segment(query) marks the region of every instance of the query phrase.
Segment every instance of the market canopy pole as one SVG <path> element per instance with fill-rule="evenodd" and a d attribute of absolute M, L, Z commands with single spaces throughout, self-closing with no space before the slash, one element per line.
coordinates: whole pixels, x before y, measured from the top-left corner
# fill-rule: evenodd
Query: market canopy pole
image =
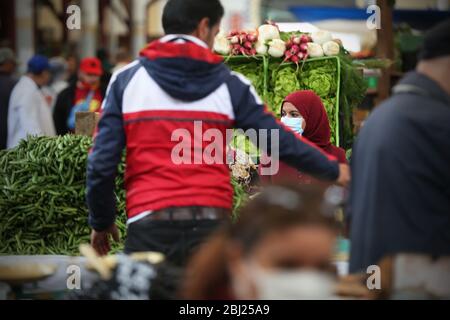
<path fill-rule="evenodd" d="M 139 53 L 143 48 L 146 44 L 146 27 L 147 5 L 150 0 L 133 0 L 131 3 L 131 15 L 132 23 L 131 21 L 132 37 L 131 42 L 132 52 L 133 56 L 138 56 Z"/>
<path fill-rule="evenodd" d="M 16 48 L 19 61 L 26 62 L 33 56 L 34 52 L 34 45 L 35 41 L 34 36 L 34 12 L 35 8 L 33 0 L 23 0 L 19 1 L 15 1 L 16 31 Z M 21 72 L 26 72 L 26 64 L 22 63 L 19 67 Z"/>
<path fill-rule="evenodd" d="M 82 53 L 83 57 L 95 56 L 97 47 L 98 37 L 99 11 L 99 7 L 98 0 L 82 0 Z"/>
<path fill-rule="evenodd" d="M 392 61 L 394 60 L 394 51 L 393 28 L 393 10 L 394 2 L 391 0 L 377 0 L 377 5 L 379 6 L 381 15 L 380 20 L 381 29 L 377 29 L 377 57 L 383 59 L 388 59 Z M 377 105 L 389 97 L 391 88 L 391 77 L 392 67 L 390 67 L 382 70 L 382 74 L 379 81 L 378 88 L 378 92 Z"/>

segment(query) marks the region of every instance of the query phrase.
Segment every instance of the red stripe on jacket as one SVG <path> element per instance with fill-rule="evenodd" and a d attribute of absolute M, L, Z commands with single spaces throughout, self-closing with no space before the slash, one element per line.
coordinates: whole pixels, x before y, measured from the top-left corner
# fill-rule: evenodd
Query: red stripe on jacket
<path fill-rule="evenodd" d="M 170 42 L 161 42 L 157 40 L 150 43 L 146 48 L 141 51 L 140 55 L 149 59 L 154 60 L 164 58 L 185 58 L 202 61 L 212 64 L 218 64 L 223 62 L 223 58 L 220 56 L 215 54 L 208 49 L 200 46 L 194 43 L 187 42 L 182 44 Z"/>
<path fill-rule="evenodd" d="M 127 150 L 127 165 L 125 177 L 125 186 L 127 191 L 127 210 L 129 219 L 143 212 L 161 209 L 176 206 L 206 206 L 230 209 L 233 193 L 230 183 L 229 169 L 225 162 L 226 138 L 226 129 L 230 128 L 232 122 L 225 115 L 209 112 L 175 111 L 146 111 L 124 115 Z M 180 146 L 180 142 L 184 143 L 191 154 L 190 160 L 192 164 L 176 164 L 172 158 L 172 153 L 176 145 Z M 221 150 L 223 154 L 217 153 L 217 158 L 221 159 L 221 164 L 205 164 L 210 157 L 202 157 L 201 151 L 208 150 L 208 145 L 210 149 Z M 204 141 L 203 134 L 210 129 L 217 129 L 223 137 L 222 141 Z M 204 120 L 199 131 L 194 133 L 195 128 L 194 123 L 195 119 Z M 184 135 L 173 136 L 177 129 L 181 129 L 180 133 L 188 133 Z M 180 185 L 187 186 L 180 190 Z M 201 162 L 197 165 L 194 161 Z"/>

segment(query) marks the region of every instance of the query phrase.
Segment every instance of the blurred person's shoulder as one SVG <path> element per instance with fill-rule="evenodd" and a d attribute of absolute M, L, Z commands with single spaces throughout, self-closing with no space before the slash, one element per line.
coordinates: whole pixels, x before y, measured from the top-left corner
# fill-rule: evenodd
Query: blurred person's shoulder
<path fill-rule="evenodd" d="M 125 65 L 114 72 L 111 77 L 109 83 L 110 85 L 116 81 L 126 77 L 128 78 L 130 75 L 134 75 L 139 68 L 143 66 L 141 64 L 138 58 L 130 63 L 126 65 Z"/>
<path fill-rule="evenodd" d="M 17 83 L 19 79 L 11 75 L 3 74 L 5 73 L 0 73 L 0 88 L 5 89 L 5 88 L 12 89 Z"/>
<path fill-rule="evenodd" d="M 114 71 L 112 74 L 112 79 L 119 76 L 119 75 L 124 73 L 131 69 L 133 69 L 139 66 L 141 66 L 139 59 L 136 59 L 129 63 L 123 65 L 118 68 L 114 69 Z"/>
<path fill-rule="evenodd" d="M 24 75 L 19 78 L 14 88 L 13 93 L 17 93 L 15 94 L 19 96 L 17 97 L 26 97 L 30 94 L 37 93 L 39 88 L 38 87 L 34 82 L 32 79 L 27 76 Z"/>

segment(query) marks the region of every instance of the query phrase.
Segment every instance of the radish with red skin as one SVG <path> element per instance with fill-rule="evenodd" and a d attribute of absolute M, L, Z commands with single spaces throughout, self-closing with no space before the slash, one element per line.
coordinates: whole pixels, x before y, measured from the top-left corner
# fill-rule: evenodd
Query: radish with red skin
<path fill-rule="evenodd" d="M 301 43 L 305 43 L 309 42 L 309 37 L 306 35 L 302 35 L 300 39 L 301 41 Z"/>
<path fill-rule="evenodd" d="M 255 48 L 252 48 L 250 51 L 250 55 L 256 55 L 256 53 L 257 53 Z"/>
<path fill-rule="evenodd" d="M 288 50 L 285 52 L 285 56 L 286 60 L 290 59 L 292 56 L 292 54 L 290 50 Z"/>
<path fill-rule="evenodd" d="M 240 53 L 243 55 L 248 55 L 247 52 L 248 52 L 247 49 L 246 49 L 243 47 L 240 48 Z"/>
<path fill-rule="evenodd" d="M 292 49 L 290 49 L 293 54 L 297 54 L 300 50 L 300 47 L 298 45 L 294 44 L 291 48 Z"/>
<path fill-rule="evenodd" d="M 299 57 L 296 55 L 295 55 L 291 57 L 291 61 L 295 63 L 298 63 L 299 61 Z"/>
<path fill-rule="evenodd" d="M 257 38 L 254 34 L 251 34 L 247 35 L 247 41 L 254 42 L 258 41 L 257 40 Z"/>
<path fill-rule="evenodd" d="M 307 51 L 308 50 L 308 46 L 307 43 L 302 43 L 300 46 L 300 50 L 303 51 Z"/>
<path fill-rule="evenodd" d="M 301 38 L 299 37 L 294 37 L 292 41 L 295 45 L 300 45 L 301 43 Z"/>
<path fill-rule="evenodd" d="M 243 45 L 243 47 L 247 49 L 251 49 L 252 47 L 252 43 L 248 41 L 246 41 Z"/>

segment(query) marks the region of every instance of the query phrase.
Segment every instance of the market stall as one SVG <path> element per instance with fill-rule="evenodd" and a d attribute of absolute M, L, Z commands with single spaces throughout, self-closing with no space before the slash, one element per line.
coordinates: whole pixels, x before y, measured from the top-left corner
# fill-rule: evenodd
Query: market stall
<path fill-rule="evenodd" d="M 311 90 L 321 97 L 327 111 L 332 134 L 332 143 L 346 149 L 351 149 L 353 141 L 353 124 L 352 117 L 353 111 L 364 98 L 367 89 L 367 85 L 363 77 L 361 65 L 354 62 L 339 40 L 332 38 L 331 33 L 322 30 L 312 34 L 300 32 L 280 32 L 276 24 L 269 23 L 259 27 L 257 31 L 235 31 L 228 34 L 221 34 L 217 36 L 214 49 L 218 53 L 224 55 L 225 62 L 233 71 L 241 73 L 251 81 L 260 97 L 264 100 L 269 110 L 279 117 L 282 102 L 287 95 L 298 90 Z"/>
<path fill-rule="evenodd" d="M 58 267 L 59 273 L 72 261 L 70 257 L 79 255 L 80 244 L 89 243 L 90 228 L 87 222 L 88 212 L 85 201 L 86 187 L 86 166 L 88 154 L 93 142 L 89 135 L 94 127 L 92 123 L 80 131 L 90 132 L 88 136 L 70 135 L 52 138 L 48 137 L 30 137 L 11 150 L 0 152 L 0 257 L 2 261 L 11 260 L 5 255 L 22 255 L 37 258 L 48 255 Z M 234 71 L 242 74 L 249 78 L 268 107 L 275 115 L 279 116 L 281 104 L 285 96 L 297 90 L 306 89 L 312 90 L 321 97 L 330 120 L 333 144 L 350 149 L 353 139 L 351 110 L 361 101 L 366 89 L 362 76 L 339 41 L 331 39 L 330 33 L 307 34 L 300 32 L 280 33 L 276 25 L 268 24 L 260 27 L 257 32 L 235 32 L 228 35 L 219 35 L 214 49 L 225 56 L 225 63 Z M 232 182 L 234 190 L 234 201 L 233 208 L 234 218 L 238 217 L 239 209 L 246 201 L 251 182 L 251 173 L 231 162 Z M 123 160 L 119 166 L 115 194 L 118 212 L 117 225 L 124 239 L 126 236 L 126 226 L 124 178 L 125 165 Z M 247 140 L 236 137 L 234 143 L 246 153 L 259 152 Z M 123 242 L 113 244 L 112 253 L 120 253 L 123 248 Z M 83 117 L 95 122 L 95 117 L 87 114 Z M 257 161 L 250 166 L 255 172 Z"/>

